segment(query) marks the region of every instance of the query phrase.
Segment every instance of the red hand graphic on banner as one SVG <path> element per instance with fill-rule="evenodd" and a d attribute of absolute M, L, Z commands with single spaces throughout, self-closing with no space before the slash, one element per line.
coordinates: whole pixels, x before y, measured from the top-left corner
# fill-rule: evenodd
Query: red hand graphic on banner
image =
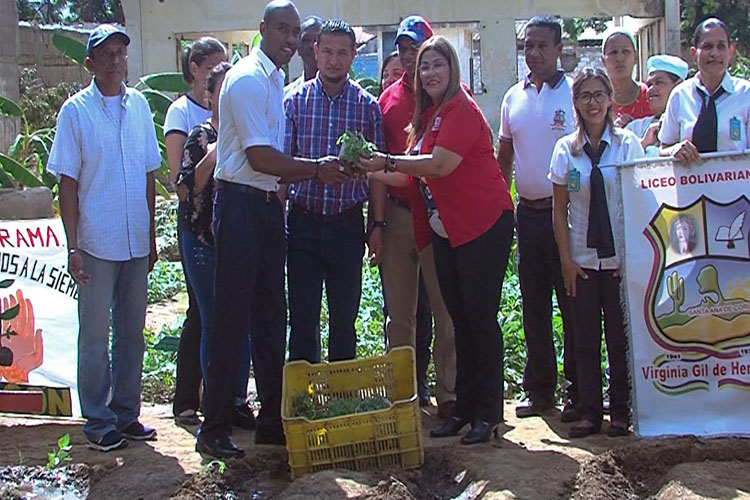
<path fill-rule="evenodd" d="M 43 342 L 41 329 L 35 329 L 35 318 L 32 304 L 29 299 L 24 299 L 23 292 L 19 289 L 14 296 L 3 298 L 2 307 L 3 311 L 19 306 L 16 318 L 1 321 L 0 341 L 3 347 L 10 349 L 13 355 L 13 363 L 9 366 L 0 366 L 0 378 L 11 383 L 28 383 L 29 373 L 40 366 L 43 360 Z"/>

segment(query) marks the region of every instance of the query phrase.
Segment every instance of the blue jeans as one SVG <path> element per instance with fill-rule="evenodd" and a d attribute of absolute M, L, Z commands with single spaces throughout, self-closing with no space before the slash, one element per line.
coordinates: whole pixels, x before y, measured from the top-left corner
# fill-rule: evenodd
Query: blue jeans
<path fill-rule="evenodd" d="M 202 329 L 200 339 L 200 361 L 202 374 L 205 381 L 209 362 L 209 343 L 213 332 L 214 310 L 214 281 L 216 254 L 214 248 L 201 242 L 193 232 L 184 228 L 181 232 L 182 253 L 185 261 L 185 270 L 197 302 L 201 320 Z M 240 361 L 236 381 L 236 400 L 245 399 L 247 395 L 247 387 L 249 375 L 250 356 L 249 333 L 243 336 L 243 344 L 240 348 Z"/>
<path fill-rule="evenodd" d="M 319 332 L 322 288 L 325 281 L 329 310 L 329 330 L 328 361 L 335 361 L 356 358 L 356 338 L 355 323 L 358 312 L 361 292 L 362 261 L 364 253 L 364 227 L 362 210 L 356 210 L 330 221 L 319 219 L 293 207 L 288 218 L 289 227 L 287 265 L 290 319 L 289 360 L 305 359 L 315 364 L 321 360 Z"/>
<path fill-rule="evenodd" d="M 83 417 L 87 420 L 82 429 L 88 439 L 96 440 L 113 430 L 122 430 L 138 419 L 140 412 L 141 380 L 144 348 L 143 333 L 147 303 L 148 257 L 119 261 L 101 260 L 81 251 L 84 272 L 89 275 L 88 284 L 79 287 L 78 304 L 79 327 L 78 348 L 78 389 Z M 112 352 L 110 365 L 110 312 L 112 321 Z"/>

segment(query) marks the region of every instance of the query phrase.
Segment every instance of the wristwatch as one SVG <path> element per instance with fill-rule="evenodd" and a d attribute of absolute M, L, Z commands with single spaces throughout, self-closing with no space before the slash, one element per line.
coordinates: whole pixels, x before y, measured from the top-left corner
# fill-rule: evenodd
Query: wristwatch
<path fill-rule="evenodd" d="M 372 223 L 372 228 L 380 228 L 385 229 L 387 226 L 387 221 L 383 220 L 374 220 Z"/>

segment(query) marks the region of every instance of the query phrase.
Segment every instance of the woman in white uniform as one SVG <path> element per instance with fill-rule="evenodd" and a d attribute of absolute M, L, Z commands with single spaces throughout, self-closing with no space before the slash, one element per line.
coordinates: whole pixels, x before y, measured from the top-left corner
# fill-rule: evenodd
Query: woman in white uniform
<path fill-rule="evenodd" d="M 659 137 L 662 144 L 660 152 L 662 156 L 670 156 L 687 163 L 698 159 L 700 153 L 723 151 L 740 151 L 748 148 L 748 123 L 750 119 L 750 83 L 743 79 L 730 76 L 727 70 L 734 48 L 730 43 L 728 29 L 720 19 L 710 18 L 699 24 L 694 33 L 691 55 L 698 68 L 697 74 L 674 89 L 668 103 Z"/>

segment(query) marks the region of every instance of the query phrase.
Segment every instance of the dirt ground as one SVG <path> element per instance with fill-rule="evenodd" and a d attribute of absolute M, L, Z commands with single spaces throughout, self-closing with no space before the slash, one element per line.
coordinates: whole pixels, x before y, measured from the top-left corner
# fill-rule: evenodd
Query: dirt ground
<path fill-rule="evenodd" d="M 274 498 L 301 500 L 340 499 L 404 500 L 409 499 L 561 499 L 594 500 L 644 498 L 660 500 L 750 498 L 750 440 L 738 439 L 699 440 L 692 438 L 661 440 L 611 439 L 602 434 L 572 441 L 566 438 L 570 424 L 561 424 L 557 409 L 541 417 L 518 420 L 514 414 L 514 402 L 507 401 L 501 439 L 470 447 L 460 445 L 458 437 L 438 440 L 429 438 L 429 430 L 439 425 L 434 406 L 422 412 L 425 463 L 420 469 L 371 472 L 327 471 L 307 475 L 292 482 L 288 472 L 286 448 L 277 446 L 254 446 L 251 432 L 235 429 L 233 439 L 246 450 L 246 457 L 221 463 L 204 460 L 194 450 L 194 429 L 175 426 L 169 405 L 143 405 L 142 421 L 158 430 L 157 441 L 130 444 L 127 448 L 106 454 L 86 449 L 80 421 L 0 416 L 0 500 L 4 500 L 2 485 L 18 475 L 18 464 L 29 467 L 45 465 L 60 436 L 70 433 L 72 463 L 75 476 L 70 482 L 88 485 L 90 499 L 240 499 L 260 500 Z M 177 299 L 149 308 L 146 326 L 157 332 L 185 308 L 185 298 L 183 293 Z"/>
<path fill-rule="evenodd" d="M 438 425 L 433 409 L 423 414 L 425 461 L 423 468 L 409 471 L 366 472 L 328 471 L 306 475 L 292 483 L 288 474 L 285 447 L 252 445 L 252 433 L 236 429 L 233 438 L 248 452 L 243 459 L 228 461 L 222 474 L 220 464 L 203 461 L 194 450 L 194 429 L 174 426 L 169 406 L 143 406 L 143 422 L 158 429 L 158 441 L 131 444 L 125 449 L 106 454 L 86 449 L 80 421 L 63 422 L 32 418 L 0 417 L 0 465 L 44 465 L 59 436 L 70 433 L 72 462 L 89 465 L 89 499 L 242 498 L 257 500 L 269 498 L 304 499 L 429 499 L 458 498 L 462 500 L 526 498 L 531 499 L 575 498 L 583 500 L 633 498 L 675 499 L 750 498 L 750 441 L 742 439 L 701 440 L 690 438 L 659 440 L 611 439 L 602 434 L 571 442 L 565 437 L 568 425 L 559 422 L 559 411 L 520 421 L 514 418 L 512 401 L 506 403 L 505 413 L 507 420 L 500 440 L 470 447 L 461 446 L 456 438 L 437 440 L 429 438 L 428 431 Z"/>

